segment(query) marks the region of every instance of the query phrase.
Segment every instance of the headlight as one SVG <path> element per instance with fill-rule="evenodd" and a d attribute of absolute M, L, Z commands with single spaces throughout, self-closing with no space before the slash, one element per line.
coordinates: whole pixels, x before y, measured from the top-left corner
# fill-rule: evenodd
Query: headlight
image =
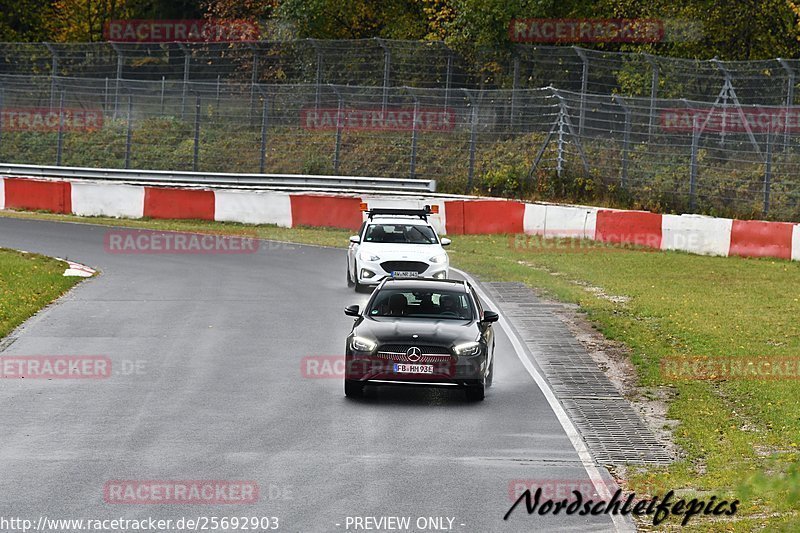
<path fill-rule="evenodd" d="M 443 253 L 444 254 L 437 255 L 430 258 L 429 261 L 432 263 L 438 264 L 445 263 L 447 260 L 447 254 Z"/>
<path fill-rule="evenodd" d="M 478 354 L 480 351 L 480 344 L 474 341 L 456 345 L 452 348 L 457 356 L 472 356 Z"/>
<path fill-rule="evenodd" d="M 380 260 L 380 257 L 375 255 L 364 252 L 360 252 L 360 259 L 363 261 L 376 261 Z"/>
<path fill-rule="evenodd" d="M 376 345 L 375 341 L 362 337 L 358 336 L 354 336 L 351 341 L 351 347 L 354 351 L 365 352 L 370 352 L 375 349 Z"/>

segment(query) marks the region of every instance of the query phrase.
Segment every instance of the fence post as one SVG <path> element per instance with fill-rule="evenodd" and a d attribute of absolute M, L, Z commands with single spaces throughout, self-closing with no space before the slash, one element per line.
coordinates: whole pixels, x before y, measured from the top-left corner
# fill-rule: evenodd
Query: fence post
<path fill-rule="evenodd" d="M 416 175 L 416 161 L 417 155 L 418 133 L 418 126 L 417 122 L 419 114 L 419 101 L 416 95 L 412 94 L 414 100 L 414 104 L 412 126 L 411 152 L 410 159 L 410 178 L 414 179 Z"/>
<path fill-rule="evenodd" d="M 334 174 L 339 175 L 340 153 L 343 124 L 343 100 L 340 92 L 333 84 L 327 84 L 333 90 L 337 97 L 338 101 L 336 123 L 336 131 L 334 151 L 333 158 Z"/>
<path fill-rule="evenodd" d="M 648 142 L 650 141 L 653 131 L 655 120 L 656 104 L 659 80 L 659 66 L 655 59 L 647 53 L 645 55 L 646 60 L 650 63 L 652 72 L 650 98 L 649 120 L 648 127 Z"/>
<path fill-rule="evenodd" d="M 193 163 L 192 168 L 193 171 L 198 171 L 200 140 L 201 107 L 201 102 L 200 95 L 197 93 L 195 103 L 195 110 L 194 133 Z"/>
<path fill-rule="evenodd" d="M 247 45 L 251 50 L 253 54 L 253 58 L 250 93 L 250 103 L 248 112 L 251 126 L 253 125 L 254 113 L 253 114 L 255 92 L 258 79 L 258 52 L 255 46 L 251 43 Z"/>
<path fill-rule="evenodd" d="M 783 141 L 785 152 L 788 147 L 790 132 L 790 115 L 792 111 L 794 96 L 795 74 L 794 70 L 784 59 L 779 58 L 777 59 L 782 67 L 786 70 L 788 74 L 787 91 L 785 105 L 785 123 Z"/>
<path fill-rule="evenodd" d="M 190 53 L 188 49 L 184 44 L 179 42 L 180 43 L 176 43 L 183 52 L 184 54 L 184 62 L 183 85 L 182 89 L 181 110 L 181 115 L 182 119 L 185 119 L 185 110 L 186 98 L 188 89 L 189 73 L 190 57 Z"/>
<path fill-rule="evenodd" d="M 219 110 L 220 100 L 220 86 L 221 78 L 219 74 L 217 77 L 216 92 L 216 94 L 215 109 Z"/>
<path fill-rule="evenodd" d="M 64 127 L 64 108 L 65 92 L 62 90 L 60 94 L 59 105 L 59 119 L 57 139 L 56 166 L 61 166 L 62 160 L 63 145 Z"/>
<path fill-rule="evenodd" d="M 582 70 L 580 99 L 579 122 L 579 135 L 583 135 L 584 131 L 585 113 L 585 105 L 588 86 L 588 72 L 589 66 L 588 59 L 582 49 L 574 46 L 573 49 L 580 58 L 583 64 Z"/>
<path fill-rule="evenodd" d="M 107 114 L 109 105 L 108 101 L 109 93 L 109 78 L 105 76 L 104 97 L 104 101 L 103 110 L 105 114 Z"/>
<path fill-rule="evenodd" d="M 382 111 L 385 115 L 388 105 L 388 92 L 390 75 L 391 61 L 391 51 L 382 39 L 376 37 L 376 41 L 383 50 L 384 52 L 384 61 L 383 84 Z"/>
<path fill-rule="evenodd" d="M 693 125 L 691 149 L 690 176 L 689 207 L 690 212 L 694 212 L 696 203 L 696 185 L 698 166 L 697 164 L 698 148 L 700 132 L 698 121 L 696 114 L 693 119 Z"/>
<path fill-rule="evenodd" d="M 451 49 L 445 45 L 447 49 L 447 65 L 446 70 L 445 93 L 445 108 L 447 108 L 449 104 L 450 93 L 451 87 L 452 73 L 452 69 L 453 53 Z"/>
<path fill-rule="evenodd" d="M 466 89 L 461 89 L 467 97 L 470 103 L 472 109 L 471 118 L 470 138 L 469 159 L 468 180 L 466 189 L 466 193 L 469 194 L 473 188 L 474 172 L 476 152 L 477 133 L 478 111 L 478 107 L 469 91 Z"/>
<path fill-rule="evenodd" d="M 558 132 L 557 141 L 557 176 L 561 179 L 564 166 L 566 160 L 564 155 L 566 116 L 567 114 L 565 102 L 559 98 Z"/>
<path fill-rule="evenodd" d="M 321 97 L 322 64 L 323 60 L 322 54 L 315 39 L 307 39 L 314 49 L 316 58 L 315 90 L 315 111 L 318 112 L 320 107 Z"/>
<path fill-rule="evenodd" d="M 132 122 L 133 124 L 132 115 L 132 96 L 129 92 L 128 96 L 127 123 L 126 139 L 125 158 L 125 164 L 124 168 L 129 170 L 131 161 L 132 147 Z"/>
<path fill-rule="evenodd" d="M 52 109 L 55 103 L 55 92 L 57 84 L 56 82 L 56 78 L 58 75 L 58 56 L 57 52 L 51 43 L 45 42 L 44 44 L 50 53 L 52 57 L 51 70 L 51 80 L 50 103 L 50 108 Z"/>
<path fill-rule="evenodd" d="M 116 119 L 118 115 L 119 93 L 120 85 L 122 76 L 123 64 L 123 55 L 121 50 L 118 45 L 112 42 L 110 44 L 115 52 L 117 53 L 117 65 L 115 85 L 115 94 L 113 118 Z"/>
<path fill-rule="evenodd" d="M 766 219 L 768 215 L 770 204 L 770 194 L 772 174 L 772 163 L 773 141 L 773 133 L 771 123 L 768 127 L 767 136 L 767 142 L 765 158 L 765 169 L 763 197 L 763 215 Z"/>
<path fill-rule="evenodd" d="M 163 116 L 164 113 L 165 97 L 165 76 L 162 75 L 161 85 L 160 100 L 160 112 Z"/>
<path fill-rule="evenodd" d="M 629 152 L 631 123 L 631 112 L 628 106 L 626 106 L 624 100 L 618 95 L 614 95 L 614 99 L 624 111 L 625 117 L 625 121 L 623 139 L 623 145 L 621 167 L 621 180 L 620 187 L 625 190 L 628 180 Z"/>
<path fill-rule="evenodd" d="M 267 134 L 268 128 L 268 107 L 269 101 L 266 94 L 262 93 L 264 98 L 262 114 L 261 133 L 260 156 L 260 173 L 265 174 L 266 162 Z"/>
<path fill-rule="evenodd" d="M 516 97 L 517 93 L 519 76 L 520 64 L 519 56 L 515 55 L 513 65 L 513 75 L 512 88 L 511 99 L 510 122 L 510 129 L 513 130 L 515 121 L 516 109 Z"/>

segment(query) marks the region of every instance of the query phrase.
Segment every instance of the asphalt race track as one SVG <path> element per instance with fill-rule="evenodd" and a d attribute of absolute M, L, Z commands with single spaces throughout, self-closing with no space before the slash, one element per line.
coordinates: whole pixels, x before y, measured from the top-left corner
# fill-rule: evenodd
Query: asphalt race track
<path fill-rule="evenodd" d="M 103 243 L 108 227 L 0 218 L 0 246 L 70 259 L 101 270 L 101 276 L 86 281 L 0 344 L 0 356 L 55 355 L 101 355 L 110 357 L 114 371 L 108 379 L 80 380 L 0 379 L 0 515 L 32 518 L 172 518 L 276 516 L 280 519 L 280 531 L 368 531 L 348 526 L 347 517 L 411 516 L 412 531 L 426 531 L 413 526 L 418 517 L 451 517 L 453 532 L 571 530 L 613 530 L 609 516 L 526 515 L 522 504 L 506 522 L 502 518 L 512 503 L 508 484 L 520 480 L 590 483 L 588 475 L 560 423 L 501 328 L 497 327 L 496 378 L 484 402 L 468 404 L 459 390 L 382 387 L 358 402 L 344 398 L 341 378 L 306 378 L 301 371 L 304 356 L 341 356 L 352 319 L 342 313 L 343 306 L 367 301 L 345 285 L 345 250 L 264 242 L 259 253 L 247 255 L 126 255 L 106 253 Z M 254 480 L 260 489 L 258 502 L 247 504 L 125 504 L 104 502 L 104 486 L 111 480 Z"/>

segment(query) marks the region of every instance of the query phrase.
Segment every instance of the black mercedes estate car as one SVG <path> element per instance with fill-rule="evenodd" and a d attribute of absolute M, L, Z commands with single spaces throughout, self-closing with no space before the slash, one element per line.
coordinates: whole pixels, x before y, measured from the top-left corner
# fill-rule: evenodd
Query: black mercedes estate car
<path fill-rule="evenodd" d="M 498 320 L 497 313 L 482 308 L 480 301 L 471 285 L 463 280 L 405 279 L 387 278 L 379 284 L 362 311 L 356 304 L 345 308 L 345 314 L 356 317 L 352 330 L 346 341 L 345 394 L 349 397 L 360 396 L 366 384 L 408 384 L 464 388 L 468 401 L 484 400 L 485 388 L 491 386 L 494 370 L 494 338 L 492 323 Z"/>

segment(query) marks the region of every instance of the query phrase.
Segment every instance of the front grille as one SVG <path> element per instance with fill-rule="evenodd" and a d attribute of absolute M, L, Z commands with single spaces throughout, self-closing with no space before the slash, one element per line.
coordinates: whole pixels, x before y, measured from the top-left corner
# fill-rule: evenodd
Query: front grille
<path fill-rule="evenodd" d="M 391 273 L 395 271 L 413 271 L 422 274 L 429 268 L 427 263 L 416 261 L 387 261 L 382 263 L 381 262 L 381 267 L 387 272 Z"/>
<path fill-rule="evenodd" d="M 434 363 L 448 361 L 453 357 L 447 348 L 438 346 L 415 346 L 420 349 L 421 357 L 416 363 Z M 377 357 L 381 359 L 397 362 L 411 362 L 406 355 L 407 350 L 415 345 L 387 345 L 380 346 L 377 352 Z"/>

